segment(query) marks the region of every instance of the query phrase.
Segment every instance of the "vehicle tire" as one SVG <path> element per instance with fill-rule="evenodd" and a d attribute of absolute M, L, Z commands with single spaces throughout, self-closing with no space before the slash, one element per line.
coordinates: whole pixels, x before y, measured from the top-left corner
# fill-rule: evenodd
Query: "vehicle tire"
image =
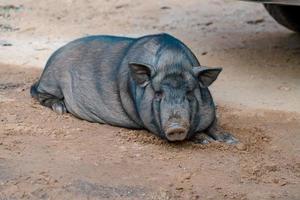
<path fill-rule="evenodd" d="M 300 32 L 300 6 L 281 5 L 277 4 L 264 4 L 264 5 L 266 9 L 273 18 L 280 24 L 291 30 L 295 31 L 296 32 Z"/>

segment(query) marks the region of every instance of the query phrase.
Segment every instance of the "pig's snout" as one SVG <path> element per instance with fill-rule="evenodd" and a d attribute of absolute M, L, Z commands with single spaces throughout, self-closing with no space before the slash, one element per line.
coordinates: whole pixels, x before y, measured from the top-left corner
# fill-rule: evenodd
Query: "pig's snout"
<path fill-rule="evenodd" d="M 186 128 L 187 127 L 178 123 L 172 123 L 166 128 L 165 133 L 166 138 L 170 141 L 181 141 L 185 139 L 188 133 L 188 129 Z"/>

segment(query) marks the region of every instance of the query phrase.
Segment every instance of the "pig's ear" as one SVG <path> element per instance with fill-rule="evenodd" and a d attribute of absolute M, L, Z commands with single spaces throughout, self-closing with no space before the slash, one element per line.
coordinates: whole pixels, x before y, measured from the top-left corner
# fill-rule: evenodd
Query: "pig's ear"
<path fill-rule="evenodd" d="M 136 83 L 143 87 L 144 86 L 148 85 L 147 84 L 150 79 L 151 73 L 151 67 L 149 65 L 137 63 L 132 63 L 132 61 L 129 65 L 130 73 L 134 81 L 135 79 Z"/>
<path fill-rule="evenodd" d="M 205 88 L 212 84 L 217 78 L 219 74 L 222 70 L 222 68 L 209 68 L 202 66 L 198 67 L 193 67 L 193 71 L 196 77 L 198 77 L 199 82 L 201 87 Z"/>

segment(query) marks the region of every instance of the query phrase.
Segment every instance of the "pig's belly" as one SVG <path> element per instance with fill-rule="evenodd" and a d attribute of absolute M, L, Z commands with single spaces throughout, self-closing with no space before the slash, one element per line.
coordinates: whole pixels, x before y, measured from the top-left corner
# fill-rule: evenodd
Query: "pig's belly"
<path fill-rule="evenodd" d="M 63 89 L 64 100 L 68 111 L 79 118 L 92 122 L 105 123 L 116 126 L 132 128 L 140 128 L 135 122 L 131 120 L 123 108 L 119 96 L 116 91 L 109 90 L 109 92 L 101 91 L 99 92 L 98 88 L 93 86 L 87 87 L 71 87 Z"/>

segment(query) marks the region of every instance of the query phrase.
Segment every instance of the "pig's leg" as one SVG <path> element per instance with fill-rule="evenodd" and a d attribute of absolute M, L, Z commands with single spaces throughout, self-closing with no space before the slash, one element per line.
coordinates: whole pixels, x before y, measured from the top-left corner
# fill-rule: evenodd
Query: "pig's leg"
<path fill-rule="evenodd" d="M 41 104 L 42 105 L 50 108 L 54 111 L 59 114 L 63 114 L 67 112 L 66 106 L 65 105 L 63 99 L 59 99 L 56 97 L 50 94 L 38 93 L 38 100 Z"/>
<path fill-rule="evenodd" d="M 216 119 L 215 119 L 211 126 L 202 133 L 197 134 L 194 139 L 194 141 L 198 143 L 205 144 L 215 141 L 222 142 L 224 142 L 228 144 L 234 144 L 238 143 L 238 140 L 233 136 L 229 133 L 225 132 L 223 129 L 218 126 L 217 121 Z"/>
<path fill-rule="evenodd" d="M 217 119 L 215 119 L 211 126 L 206 130 L 203 132 L 207 135 L 212 138 L 216 141 L 223 142 L 230 144 L 235 144 L 239 141 L 236 138 L 229 133 L 224 131 L 221 127 L 219 127 L 217 123 Z"/>
<path fill-rule="evenodd" d="M 38 83 L 34 83 L 36 84 L 32 85 L 30 92 L 33 98 L 34 98 L 40 102 L 41 104 L 42 105 L 50 108 L 57 113 L 60 114 L 66 113 L 67 111 L 66 107 L 63 100 L 63 96 L 57 89 L 56 93 L 60 93 L 59 95 L 55 96 L 51 94 L 45 93 L 47 92 L 42 92 L 38 91 L 37 87 Z"/>
<path fill-rule="evenodd" d="M 199 133 L 195 135 L 192 139 L 193 142 L 200 144 L 207 144 L 215 141 L 214 139 L 207 135 L 202 133 Z"/>

